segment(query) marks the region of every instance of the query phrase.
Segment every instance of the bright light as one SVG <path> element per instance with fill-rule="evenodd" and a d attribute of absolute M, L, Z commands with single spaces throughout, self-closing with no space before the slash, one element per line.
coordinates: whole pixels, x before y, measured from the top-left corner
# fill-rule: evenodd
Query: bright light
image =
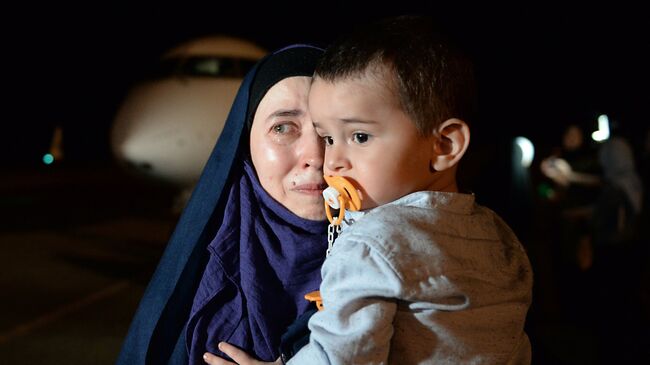
<path fill-rule="evenodd" d="M 44 155 L 42 159 L 45 164 L 48 165 L 52 164 L 54 161 L 54 157 L 52 154 L 48 153 Z"/>
<path fill-rule="evenodd" d="M 521 164 L 523 167 L 527 168 L 531 165 L 534 158 L 534 147 L 531 141 L 525 137 L 515 137 L 515 142 L 520 149 L 522 153 Z"/>
<path fill-rule="evenodd" d="M 601 142 L 607 140 L 610 135 L 609 120 L 607 115 L 603 114 L 598 117 L 598 129 L 592 133 L 592 139 L 597 142 Z"/>

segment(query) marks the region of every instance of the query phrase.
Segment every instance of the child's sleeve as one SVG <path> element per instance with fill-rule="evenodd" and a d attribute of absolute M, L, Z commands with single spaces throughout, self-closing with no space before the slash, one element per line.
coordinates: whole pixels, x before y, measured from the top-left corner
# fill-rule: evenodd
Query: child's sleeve
<path fill-rule="evenodd" d="M 288 363 L 292 365 L 325 364 L 387 364 L 393 330 L 392 324 L 397 305 L 396 299 L 402 286 L 400 278 L 385 257 L 366 243 L 349 239 L 342 242 L 336 242 L 331 255 L 325 262 L 322 270 L 323 280 L 321 287 L 324 309 L 313 315 L 308 323 L 311 333 L 309 344 L 301 349 Z"/>

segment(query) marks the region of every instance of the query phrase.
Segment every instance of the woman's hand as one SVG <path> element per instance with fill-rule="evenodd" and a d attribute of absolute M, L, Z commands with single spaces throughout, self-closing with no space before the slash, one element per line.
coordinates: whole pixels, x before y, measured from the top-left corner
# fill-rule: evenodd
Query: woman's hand
<path fill-rule="evenodd" d="M 244 351 L 236 347 L 225 342 L 220 342 L 218 348 L 225 353 L 231 358 L 237 362 L 235 363 L 228 361 L 210 353 L 205 353 L 203 356 L 204 361 L 208 364 L 213 365 L 262 365 L 266 364 L 275 365 L 282 365 L 280 358 L 279 358 L 274 362 L 267 362 L 259 361 L 254 359 Z"/>

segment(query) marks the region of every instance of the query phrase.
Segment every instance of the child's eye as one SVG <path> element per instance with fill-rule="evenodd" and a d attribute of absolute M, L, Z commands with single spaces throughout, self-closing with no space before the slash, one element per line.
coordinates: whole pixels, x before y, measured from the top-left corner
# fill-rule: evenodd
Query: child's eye
<path fill-rule="evenodd" d="M 324 142 L 326 146 L 330 146 L 333 145 L 333 138 L 330 136 L 326 136 L 322 137 Z"/>
<path fill-rule="evenodd" d="M 366 133 L 354 133 L 353 136 L 353 140 L 355 143 L 362 144 L 368 142 L 370 135 Z"/>

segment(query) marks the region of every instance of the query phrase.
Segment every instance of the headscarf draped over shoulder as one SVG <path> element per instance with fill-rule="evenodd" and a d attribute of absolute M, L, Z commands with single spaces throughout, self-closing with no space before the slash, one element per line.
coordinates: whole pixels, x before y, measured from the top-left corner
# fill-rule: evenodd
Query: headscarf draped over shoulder
<path fill-rule="evenodd" d="M 311 76 L 322 50 L 308 45 L 296 45 L 287 47 L 265 57 L 246 75 L 236 96 L 222 132 L 206 164 L 192 195 L 183 212 L 154 274 L 141 300 L 118 358 L 117 364 L 188 364 L 185 334 L 185 327 L 188 322 L 198 288 L 203 286 L 202 277 L 213 266 L 214 256 L 208 253 L 208 246 L 219 245 L 217 234 L 224 225 L 232 226 L 244 208 L 230 209 L 224 214 L 226 207 L 239 204 L 242 198 L 250 200 L 259 214 L 254 221 L 264 223 L 269 215 L 280 218 L 272 220 L 273 225 L 280 225 L 289 218 L 289 226 L 302 226 L 297 236 L 310 235 L 323 238 L 322 247 L 326 246 L 324 232 L 321 236 L 320 225 L 325 233 L 326 225 L 320 222 L 308 221 L 297 217 L 275 201 L 260 187 L 251 164 L 245 161 L 249 153 L 248 138 L 253 115 L 264 94 L 276 83 L 285 78 L 293 76 Z M 321 257 L 310 262 L 306 274 L 313 283 L 315 274 L 319 285 Z M 240 300 L 247 300 L 241 284 L 235 282 L 232 288 Z M 215 314 L 223 306 L 234 308 L 233 303 L 212 303 Z M 289 324 L 298 313 L 299 308 L 288 308 Z M 250 226 L 252 219 L 247 222 L 242 222 L 243 230 L 260 228 Z M 310 251 L 320 252 L 320 243 Z M 266 351 L 258 351 L 260 357 L 267 355 Z M 295 252 L 297 247 L 292 247 L 287 253 Z M 256 254 L 250 261 L 260 259 Z M 242 266 L 243 272 L 249 272 L 248 268 Z M 256 350 L 260 346 L 254 345 L 250 350 Z M 228 271 L 229 276 L 238 274 Z"/>

